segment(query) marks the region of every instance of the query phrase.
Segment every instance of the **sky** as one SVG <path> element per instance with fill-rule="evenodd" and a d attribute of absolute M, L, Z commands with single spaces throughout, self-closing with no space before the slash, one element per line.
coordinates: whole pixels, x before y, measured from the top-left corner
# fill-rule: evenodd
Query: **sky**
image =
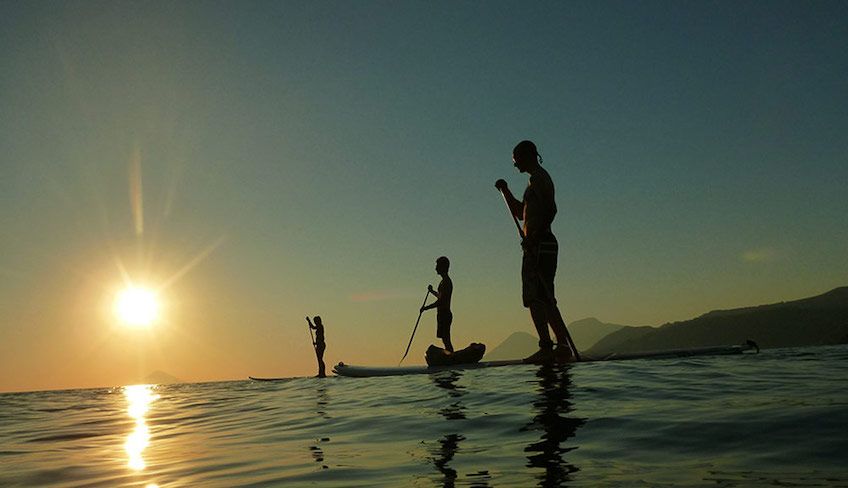
<path fill-rule="evenodd" d="M 484 341 L 491 348 L 515 331 L 534 332 L 521 301 L 519 237 L 493 182 L 503 177 L 518 195 L 528 179 L 512 167 L 511 150 L 522 139 L 534 140 L 556 185 L 558 213 L 553 229 L 561 244 L 555 292 L 568 322 L 588 317 L 625 325 L 655 325 L 692 318 L 708 311 L 802 298 L 848 284 L 848 80 L 848 6 L 845 2 L 719 1 L 532 2 L 0 2 L 0 350 L 0 392 L 132 384 L 157 369 L 187 381 L 311 375 L 317 370 L 304 316 L 322 315 L 327 329 L 326 363 L 396 364 L 406 347 L 428 284 L 438 284 L 433 261 L 442 254 L 451 258 L 455 346 Z M 114 317 L 112 300 L 130 282 L 158 290 L 161 318 L 149 327 L 129 328 Z M 435 312 L 424 312 L 407 363 L 421 364 L 426 346 L 435 342 Z"/>

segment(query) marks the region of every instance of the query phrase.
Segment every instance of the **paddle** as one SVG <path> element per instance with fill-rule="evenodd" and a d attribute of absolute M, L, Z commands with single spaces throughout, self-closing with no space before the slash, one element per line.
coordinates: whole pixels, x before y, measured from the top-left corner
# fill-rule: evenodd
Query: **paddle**
<path fill-rule="evenodd" d="M 405 352 L 398 364 L 400 365 L 407 355 L 410 348 L 421 317 L 423 312 L 419 308 L 419 314 L 414 327 L 412 334 Z M 422 309 L 426 304 L 427 299 L 429 296 L 430 292 L 428 287 L 427 293 L 425 295 L 424 300 L 421 307 Z"/>
<path fill-rule="evenodd" d="M 501 194 L 506 205 L 507 209 L 515 224 L 518 232 L 521 239 L 524 239 L 524 233 L 519 223 L 517 217 L 513 213 L 506 196 L 504 192 L 498 189 L 499 193 Z"/>
<path fill-rule="evenodd" d="M 565 332 L 568 345 L 573 353 L 576 361 L 580 361 L 580 357 L 576 347 L 562 317 L 558 307 L 554 304 L 554 310 L 557 315 L 560 322 L 565 328 Z M 515 224 L 519 235 L 522 240 L 526 237 L 525 236 L 516 216 L 513 213 L 508 200 L 504 192 L 499 187 L 498 190 L 500 194 L 501 194 L 506 205 L 507 209 Z M 547 285 L 543 280 L 540 280 L 545 291 L 552 303 L 554 303 L 555 297 L 553 297 Z"/>
<path fill-rule="evenodd" d="M 316 344 L 313 333 L 312 332 L 312 324 L 308 316 L 306 319 L 308 323 L 308 328 L 311 339 L 312 340 L 313 348 L 314 349 L 316 348 Z"/>

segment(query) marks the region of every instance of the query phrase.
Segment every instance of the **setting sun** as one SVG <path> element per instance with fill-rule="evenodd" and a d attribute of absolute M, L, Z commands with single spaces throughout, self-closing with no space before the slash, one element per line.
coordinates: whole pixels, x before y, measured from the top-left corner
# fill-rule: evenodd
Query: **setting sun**
<path fill-rule="evenodd" d="M 120 320 L 127 325 L 136 326 L 147 326 L 153 323 L 157 319 L 159 311 L 159 305 L 156 294 L 152 291 L 148 289 L 139 287 L 130 287 L 121 291 L 117 296 L 115 302 L 115 313 Z"/>

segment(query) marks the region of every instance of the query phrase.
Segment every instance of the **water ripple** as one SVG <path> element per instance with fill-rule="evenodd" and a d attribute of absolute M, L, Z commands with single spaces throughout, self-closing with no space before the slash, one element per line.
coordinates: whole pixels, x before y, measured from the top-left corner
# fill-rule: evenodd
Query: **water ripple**
<path fill-rule="evenodd" d="M 527 366 L 384 378 L 298 378 L 272 383 L 245 381 L 149 387 L 146 407 L 133 415 L 123 388 L 7 394 L 0 395 L 0 486 L 306 486 L 588 486 L 848 486 L 844 455 L 848 448 L 843 426 L 848 425 L 848 347 L 765 350 L 760 355 L 579 364 L 559 368 Z M 135 438 L 134 450 L 124 449 Z"/>

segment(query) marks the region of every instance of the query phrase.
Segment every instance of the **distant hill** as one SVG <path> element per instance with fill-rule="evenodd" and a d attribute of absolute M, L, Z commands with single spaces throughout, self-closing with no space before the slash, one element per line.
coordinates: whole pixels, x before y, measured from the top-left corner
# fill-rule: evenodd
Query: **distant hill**
<path fill-rule="evenodd" d="M 567 326 L 578 350 L 579 351 L 587 350 L 600 340 L 612 333 L 629 326 L 616 324 L 604 323 L 595 318 L 588 318 L 569 323 Z"/>
<path fill-rule="evenodd" d="M 568 324 L 568 328 L 579 351 L 587 350 L 598 341 L 609 334 L 628 327 L 622 325 L 605 323 L 593 318 L 587 318 Z M 508 337 L 499 345 L 486 354 L 485 360 L 501 360 L 521 358 L 528 356 L 538 350 L 538 336 L 527 332 L 515 332 Z"/>
<path fill-rule="evenodd" d="M 604 354 L 609 352 L 630 351 L 628 344 L 637 344 L 639 339 L 650 335 L 658 330 L 658 328 L 646 326 L 639 327 L 626 327 L 612 333 L 601 339 L 585 352 L 590 355 L 597 354 Z M 645 349 L 637 349 L 641 351 Z"/>
<path fill-rule="evenodd" d="M 146 384 L 164 384 L 183 383 L 183 381 L 167 373 L 160 371 L 155 371 L 146 377 L 141 381 Z"/>
<path fill-rule="evenodd" d="M 658 328 L 646 327 L 627 327 L 612 333 L 597 342 L 587 353 L 600 355 L 615 352 L 630 352 L 734 344 L 750 339 L 754 340 L 763 348 L 838 344 L 848 342 L 848 287 L 841 287 L 821 295 L 793 301 L 737 309 L 712 311 L 694 319 L 666 324 Z"/>
<path fill-rule="evenodd" d="M 538 349 L 538 338 L 526 332 L 515 332 L 509 336 L 500 344 L 486 353 L 484 360 L 488 361 L 497 360 L 517 359 L 527 357 Z"/>

